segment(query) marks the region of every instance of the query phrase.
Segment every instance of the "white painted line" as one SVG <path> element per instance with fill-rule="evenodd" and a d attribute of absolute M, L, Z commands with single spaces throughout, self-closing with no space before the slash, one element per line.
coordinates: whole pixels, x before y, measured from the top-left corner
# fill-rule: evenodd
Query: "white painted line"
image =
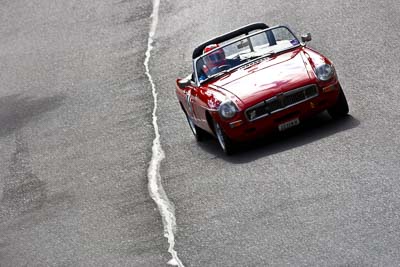
<path fill-rule="evenodd" d="M 160 169 L 160 163 L 166 157 L 161 146 L 159 130 L 157 122 L 157 117 L 156 113 L 157 109 L 157 94 L 155 84 L 149 70 L 149 61 L 151 56 L 151 52 L 153 48 L 152 44 L 158 22 L 158 17 L 160 0 L 153 0 L 153 10 L 151 16 L 152 20 L 148 40 L 148 46 L 145 55 L 144 66 L 145 64 L 145 73 L 147 76 L 152 88 L 152 92 L 154 100 L 154 106 L 152 114 L 155 136 L 152 147 L 152 156 L 148 170 L 148 187 L 150 195 L 157 205 L 161 216 L 164 228 L 164 236 L 168 239 L 169 247 L 168 252 L 171 254 L 172 258 L 168 263 L 170 265 L 184 267 L 177 255 L 177 253 L 174 249 L 175 243 L 175 239 L 174 234 L 176 230 L 176 223 L 174 206 L 169 200 L 163 188 L 161 180 Z"/>

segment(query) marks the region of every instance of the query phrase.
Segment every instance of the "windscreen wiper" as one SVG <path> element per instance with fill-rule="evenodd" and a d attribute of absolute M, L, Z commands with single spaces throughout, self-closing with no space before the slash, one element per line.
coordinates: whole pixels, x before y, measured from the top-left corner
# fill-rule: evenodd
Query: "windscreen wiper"
<path fill-rule="evenodd" d="M 240 59 L 243 60 L 251 60 L 259 58 L 269 57 L 275 55 L 276 53 L 275 51 L 271 51 L 267 53 L 250 53 L 239 55 Z"/>
<path fill-rule="evenodd" d="M 232 69 L 226 69 L 228 70 L 223 70 L 215 74 L 208 77 L 208 79 L 210 79 L 218 77 L 226 74 L 232 71 Z"/>

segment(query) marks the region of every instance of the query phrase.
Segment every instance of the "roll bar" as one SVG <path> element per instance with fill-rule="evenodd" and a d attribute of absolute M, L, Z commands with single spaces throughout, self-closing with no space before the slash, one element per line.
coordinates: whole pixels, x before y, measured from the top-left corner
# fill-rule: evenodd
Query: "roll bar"
<path fill-rule="evenodd" d="M 204 48 L 208 45 L 213 44 L 218 44 L 229 40 L 239 36 L 242 35 L 246 35 L 253 31 L 258 30 L 263 30 L 269 28 L 265 23 L 253 23 L 237 29 L 222 35 L 207 41 L 201 44 L 193 50 L 192 59 L 194 59 L 202 55 L 203 53 Z"/>

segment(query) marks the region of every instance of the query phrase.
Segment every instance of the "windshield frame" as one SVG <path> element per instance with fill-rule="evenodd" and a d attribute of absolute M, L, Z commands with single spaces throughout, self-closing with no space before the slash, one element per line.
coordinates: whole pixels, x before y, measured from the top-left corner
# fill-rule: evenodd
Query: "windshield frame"
<path fill-rule="evenodd" d="M 278 53 L 298 47 L 302 45 L 302 44 L 297 37 L 289 27 L 282 25 L 277 25 L 263 30 L 258 30 L 253 33 L 244 36 L 239 38 L 233 38 L 231 41 L 227 42 L 221 46 L 214 49 L 206 53 L 201 55 L 193 60 L 193 64 L 192 64 L 195 81 L 196 85 L 199 86 L 202 84 L 215 77 L 220 76 L 219 74 L 227 73 L 226 71 L 222 71 L 213 75 L 202 81 L 199 81 L 198 74 L 196 67 L 199 60 L 205 56 L 225 47 L 233 44 L 242 40 L 246 39 L 264 32 L 271 31 L 278 28 L 284 28 L 288 30 L 293 36 L 297 41 L 298 44 L 291 47 L 286 48 L 273 52 Z M 271 55 L 267 52 L 266 54 L 248 61 L 243 62 L 243 63 L 233 67 L 228 70 L 228 72 L 232 71 L 252 62 L 260 59 Z"/>

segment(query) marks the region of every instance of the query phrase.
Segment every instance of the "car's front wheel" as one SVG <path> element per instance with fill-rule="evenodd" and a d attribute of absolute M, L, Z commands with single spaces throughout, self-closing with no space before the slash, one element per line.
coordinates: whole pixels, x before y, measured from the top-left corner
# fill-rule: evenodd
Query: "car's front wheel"
<path fill-rule="evenodd" d="M 231 155 L 234 153 L 235 149 L 235 147 L 233 141 L 227 136 L 222 128 L 219 123 L 214 120 L 213 122 L 214 124 L 214 128 L 217 139 L 220 146 L 226 155 Z"/>
<path fill-rule="evenodd" d="M 334 106 L 328 109 L 328 112 L 331 117 L 335 119 L 338 118 L 346 116 L 349 112 L 349 108 L 348 105 L 347 100 L 341 87 L 339 87 L 339 95 L 336 102 Z"/>

